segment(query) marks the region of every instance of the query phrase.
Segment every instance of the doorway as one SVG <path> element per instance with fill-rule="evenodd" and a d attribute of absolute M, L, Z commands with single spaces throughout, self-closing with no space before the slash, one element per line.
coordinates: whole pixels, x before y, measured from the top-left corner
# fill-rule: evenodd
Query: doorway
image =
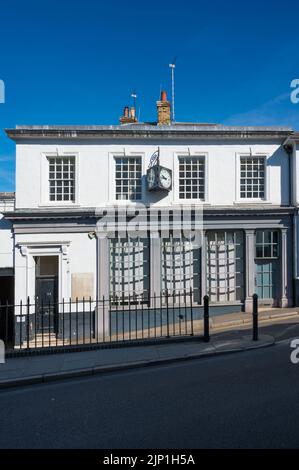
<path fill-rule="evenodd" d="M 14 276 L 5 270 L 0 270 L 0 339 L 4 341 L 7 347 L 13 345 L 14 337 Z"/>
<path fill-rule="evenodd" d="M 279 305 L 279 297 L 280 271 L 279 266 L 280 262 L 279 251 L 279 232 L 276 230 L 256 230 L 255 257 L 255 282 L 256 292 L 261 302 L 261 303 L 275 305 Z"/>
<path fill-rule="evenodd" d="M 45 331 L 49 333 L 57 333 L 58 327 L 58 256 L 40 256 L 35 257 L 36 269 L 36 332 L 41 333 Z"/>
<path fill-rule="evenodd" d="M 278 260 L 255 260 L 256 268 L 256 292 L 260 300 L 270 300 L 275 303 L 278 303 L 279 292 L 278 291 L 278 276 L 279 272 L 278 267 Z"/>

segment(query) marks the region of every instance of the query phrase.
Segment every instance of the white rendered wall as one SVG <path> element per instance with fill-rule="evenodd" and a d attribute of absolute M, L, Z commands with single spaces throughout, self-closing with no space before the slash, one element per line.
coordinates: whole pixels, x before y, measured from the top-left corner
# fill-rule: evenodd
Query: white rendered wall
<path fill-rule="evenodd" d="M 0 214 L 0 269 L 5 268 L 13 268 L 13 237 L 11 229 L 11 226 L 9 222 L 3 219 L 3 214 Z"/>
<path fill-rule="evenodd" d="M 10 200 L 0 200 L 0 269 L 7 268 L 13 268 L 13 237 L 11 228 L 11 224 L 6 220 L 4 220 L 4 213 L 9 210 L 14 210 L 14 201 L 9 199 Z"/>
<path fill-rule="evenodd" d="M 206 203 L 215 206 L 232 206 L 238 203 L 247 204 L 238 198 L 238 159 L 240 154 L 259 154 L 267 155 L 266 201 L 260 201 L 275 205 L 287 205 L 289 200 L 288 179 L 288 156 L 284 149 L 278 144 L 238 143 L 217 142 L 179 143 L 168 145 L 163 142 L 147 143 L 143 142 L 131 144 L 124 142 L 119 144 L 109 143 L 84 142 L 76 144 L 18 144 L 16 155 L 16 208 L 34 208 L 57 207 L 57 203 L 48 203 L 46 155 L 75 155 L 77 159 L 77 192 L 75 204 L 60 203 L 60 207 L 101 207 L 115 203 L 114 175 L 114 155 L 141 155 L 143 163 L 143 175 L 146 174 L 150 158 L 160 145 L 160 164 L 173 170 L 173 190 L 166 196 L 147 192 L 145 177 L 143 179 L 143 202 L 161 206 L 166 206 L 184 202 L 178 198 L 178 155 L 197 155 L 204 154 L 206 158 Z M 252 203 L 257 201 L 248 201 Z"/>

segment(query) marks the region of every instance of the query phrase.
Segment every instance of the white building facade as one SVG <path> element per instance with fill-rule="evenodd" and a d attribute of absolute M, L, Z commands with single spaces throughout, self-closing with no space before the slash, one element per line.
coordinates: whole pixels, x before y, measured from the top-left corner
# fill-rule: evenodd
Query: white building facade
<path fill-rule="evenodd" d="M 16 197 L 14 209 L 6 213 L 6 219 L 13 227 L 13 254 L 15 304 L 48 295 L 49 299 L 60 302 L 64 299 L 110 298 L 126 305 L 132 296 L 150 307 L 154 296 L 166 291 L 171 295 L 192 290 L 194 304 L 200 306 L 204 295 L 208 294 L 214 312 L 252 311 L 252 295 L 257 292 L 261 306 L 287 307 L 296 304 L 296 285 L 298 274 L 298 256 L 294 257 L 294 247 L 298 245 L 297 222 L 299 138 L 287 127 L 233 127 L 217 125 L 156 123 L 142 124 L 128 120 L 120 126 L 24 126 L 7 130 L 8 136 L 16 142 Z M 152 156 L 159 154 L 159 166 L 168 170 L 171 180 L 170 187 L 150 192 L 147 171 L 152 164 Z M 200 243 L 195 241 L 173 221 L 186 208 L 191 208 L 191 223 L 193 227 L 197 214 L 201 214 Z M 129 221 L 136 231 L 134 237 L 126 231 Z M 169 221 L 167 234 L 163 229 L 163 216 Z M 155 223 L 148 226 L 149 214 L 154 214 Z M 134 225 L 142 213 L 142 222 Z"/>

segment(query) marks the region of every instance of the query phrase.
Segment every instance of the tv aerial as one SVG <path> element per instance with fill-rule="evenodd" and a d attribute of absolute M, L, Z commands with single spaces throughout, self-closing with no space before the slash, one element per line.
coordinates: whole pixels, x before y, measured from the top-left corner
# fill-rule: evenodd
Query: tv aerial
<path fill-rule="evenodd" d="M 172 122 L 175 122 L 175 76 L 174 72 L 175 70 L 177 57 L 175 57 L 171 63 L 170 62 L 169 66 L 171 70 L 171 79 L 172 97 Z"/>

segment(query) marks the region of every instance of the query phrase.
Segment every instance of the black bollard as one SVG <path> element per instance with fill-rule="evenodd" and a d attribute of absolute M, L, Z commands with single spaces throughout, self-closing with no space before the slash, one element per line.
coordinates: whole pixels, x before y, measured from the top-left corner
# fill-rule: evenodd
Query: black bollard
<path fill-rule="evenodd" d="M 204 340 L 205 342 L 209 342 L 210 341 L 209 324 L 209 296 L 207 295 L 205 295 L 203 301 L 204 299 Z"/>
<path fill-rule="evenodd" d="M 253 337 L 253 341 L 258 341 L 258 296 L 257 294 L 253 294 L 252 299 L 253 297 Z"/>

